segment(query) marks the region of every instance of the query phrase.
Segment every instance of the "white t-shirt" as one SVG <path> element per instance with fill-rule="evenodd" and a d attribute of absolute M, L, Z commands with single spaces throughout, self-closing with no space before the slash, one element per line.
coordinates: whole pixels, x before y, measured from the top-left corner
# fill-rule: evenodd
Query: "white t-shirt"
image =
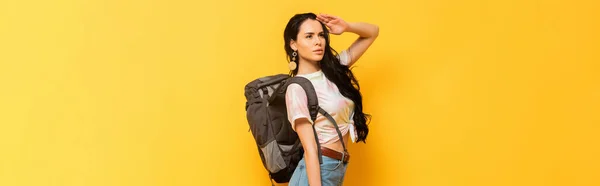
<path fill-rule="evenodd" d="M 321 70 L 309 74 L 297 75 L 309 79 L 314 87 L 318 98 L 319 106 L 331 115 L 337 124 L 343 136 L 350 132 L 352 142 L 356 142 L 356 132 L 353 119 L 354 111 L 354 102 L 342 95 L 337 87 L 334 83 L 327 79 L 323 72 Z M 295 131 L 295 121 L 300 118 L 305 118 L 314 125 L 319 139 L 319 144 L 330 144 L 340 140 L 334 126 L 327 118 L 319 113 L 315 121 L 311 120 L 307 103 L 307 97 L 305 92 L 299 84 L 292 84 L 288 86 L 286 93 L 286 99 L 288 119 Z M 344 50 L 339 55 L 340 63 L 348 66 L 349 58 L 348 52 Z"/>

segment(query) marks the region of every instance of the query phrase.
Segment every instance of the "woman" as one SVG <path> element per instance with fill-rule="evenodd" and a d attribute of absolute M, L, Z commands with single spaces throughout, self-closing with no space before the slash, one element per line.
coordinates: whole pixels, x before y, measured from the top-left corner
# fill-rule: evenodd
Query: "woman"
<path fill-rule="evenodd" d="M 311 121 L 307 105 L 307 98 L 304 90 L 297 84 L 291 84 L 286 90 L 286 100 L 288 117 L 293 129 L 297 132 L 305 152 L 303 158 L 299 163 L 290 181 L 289 186 L 306 185 L 317 186 L 342 185 L 349 155 L 345 147 L 350 137 L 353 142 L 365 141 L 368 133 L 367 122 L 369 115 L 363 113 L 361 96 L 358 83 L 349 67 L 353 65 L 364 53 L 375 40 L 379 31 L 378 26 L 366 23 L 349 23 L 338 17 L 325 14 L 316 15 L 312 13 L 294 15 L 288 23 L 284 31 L 285 49 L 290 60 L 289 64 L 291 76 L 301 76 L 310 80 L 316 91 L 320 107 L 331 115 L 338 125 L 343 137 L 341 141 L 333 123 L 320 113 L 315 121 Z M 358 39 L 347 49 L 338 54 L 330 45 L 329 33 L 339 35 L 345 32 L 350 32 L 360 35 Z M 323 164 L 319 162 L 317 143 L 313 131 L 313 123 L 321 150 Z"/>

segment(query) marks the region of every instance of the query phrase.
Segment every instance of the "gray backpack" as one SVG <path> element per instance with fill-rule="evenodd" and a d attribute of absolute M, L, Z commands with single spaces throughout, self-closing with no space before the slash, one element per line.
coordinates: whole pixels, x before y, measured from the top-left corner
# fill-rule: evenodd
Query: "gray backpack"
<path fill-rule="evenodd" d="M 259 78 L 249 83 L 245 87 L 246 106 L 247 118 L 252 134 L 256 142 L 260 156 L 264 166 L 267 170 L 271 179 L 278 183 L 284 183 L 289 181 L 298 163 L 302 158 L 304 152 L 300 141 L 297 134 L 292 128 L 287 116 L 285 96 L 288 85 L 295 83 L 299 84 L 303 88 L 307 94 L 310 116 L 314 122 L 318 112 L 318 102 L 316 93 L 312 84 L 308 79 L 301 77 L 290 77 L 287 73 Z"/>

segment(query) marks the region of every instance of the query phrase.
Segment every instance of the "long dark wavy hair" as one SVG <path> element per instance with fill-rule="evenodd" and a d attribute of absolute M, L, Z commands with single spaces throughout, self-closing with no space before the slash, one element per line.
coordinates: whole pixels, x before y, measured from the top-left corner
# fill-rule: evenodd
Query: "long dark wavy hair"
<path fill-rule="evenodd" d="M 362 96 L 360 92 L 360 87 L 358 82 L 350 68 L 348 66 L 342 65 L 337 57 L 338 53 L 334 49 L 330 47 L 330 43 L 329 32 L 325 24 L 320 23 L 323 29 L 326 41 L 323 59 L 319 62 L 321 70 L 327 78 L 337 86 L 341 94 L 354 102 L 355 106 L 353 119 L 358 135 L 358 140 L 366 143 L 366 139 L 369 130 L 367 124 L 371 117 L 370 115 L 364 113 L 363 110 Z M 313 13 L 306 13 L 302 14 L 297 14 L 290 19 L 284 31 L 284 46 L 289 63 L 290 60 L 294 51 L 289 44 L 292 40 L 296 40 L 302 23 L 308 19 L 316 20 L 317 16 Z M 292 77 L 293 76 L 297 75 L 299 67 L 294 70 L 289 72 Z"/>

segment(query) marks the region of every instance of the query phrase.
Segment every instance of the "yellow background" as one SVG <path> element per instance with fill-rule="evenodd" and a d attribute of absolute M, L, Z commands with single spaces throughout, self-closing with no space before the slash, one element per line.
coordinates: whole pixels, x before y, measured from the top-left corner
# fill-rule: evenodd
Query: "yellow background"
<path fill-rule="evenodd" d="M 348 21 L 370 22 L 380 26 L 380 37 L 359 61 L 354 70 L 361 83 L 365 102 L 365 111 L 373 115 L 367 144 L 352 144 L 349 148 L 353 156 L 344 185 L 477 186 L 486 185 L 560 185 L 569 186 L 600 185 L 600 54 L 599 3 L 595 1 L 448 0 L 398 1 L 241 1 L 224 0 L 211 2 L 189 1 L 129 1 L 107 0 L 69 1 L 31 1 L 1 0 L 0 5 L 0 186 L 112 186 L 269 185 L 268 177 L 261 163 L 245 117 L 243 88 L 246 83 L 261 76 L 287 72 L 283 46 L 283 30 L 290 17 L 299 12 L 322 12 L 337 15 Z M 339 51 L 345 49 L 357 36 L 348 33 L 333 37 L 333 47 Z"/>

